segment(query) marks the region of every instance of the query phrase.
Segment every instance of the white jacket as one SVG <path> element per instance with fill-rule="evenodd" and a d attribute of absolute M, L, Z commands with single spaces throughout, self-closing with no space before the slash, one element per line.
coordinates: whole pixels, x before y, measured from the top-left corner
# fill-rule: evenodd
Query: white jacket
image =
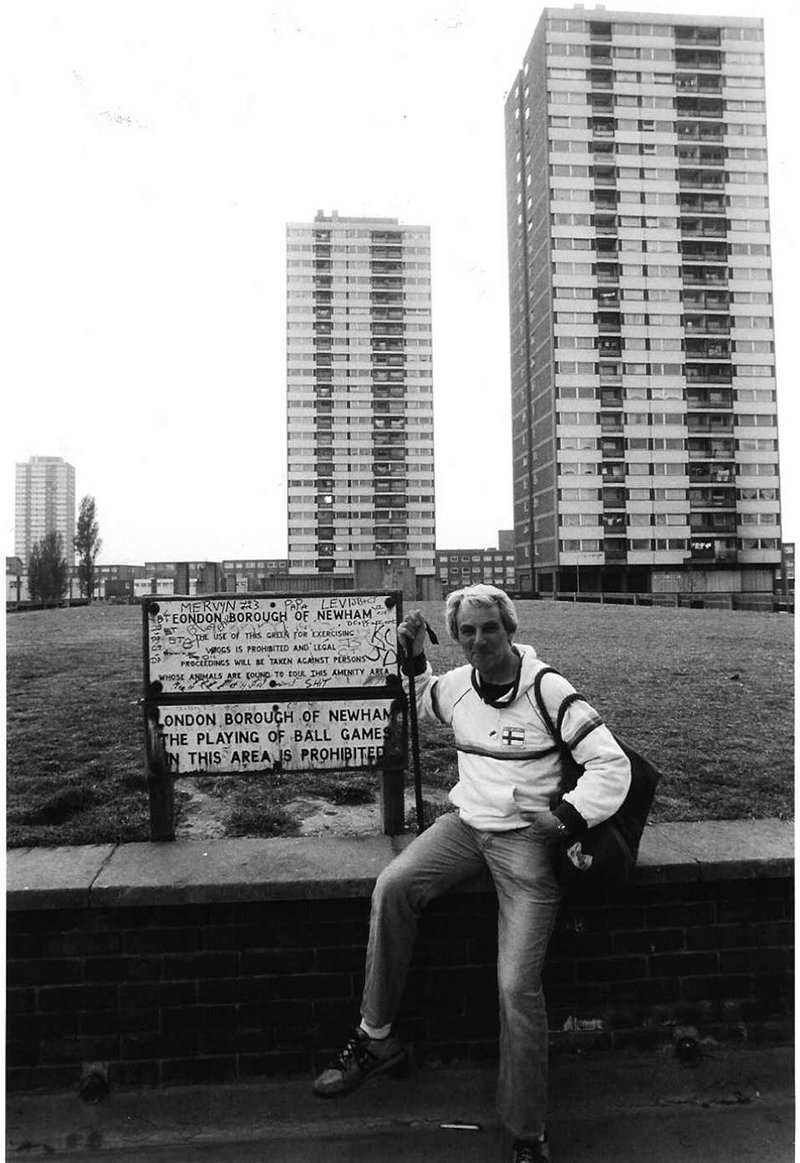
<path fill-rule="evenodd" d="M 435 677 L 429 663 L 416 680 L 418 717 L 449 725 L 454 732 L 458 758 L 459 780 L 449 794 L 464 821 L 474 828 L 487 831 L 511 830 L 528 824 L 522 814 L 550 810 L 558 798 L 560 759 L 552 738 L 539 713 L 532 688 L 536 673 L 545 666 L 531 646 L 515 644 L 522 661 L 519 684 L 513 702 L 486 703 L 479 693 L 474 669 L 468 664 Z M 573 757 L 586 768 L 575 788 L 563 797 L 590 828 L 604 821 L 618 809 L 627 794 L 631 778 L 629 761 L 595 710 L 583 700 L 569 705 L 560 728 L 563 739 L 572 746 Z M 541 693 L 554 725 L 564 698 L 575 690 L 560 674 L 548 674 L 542 681 Z"/>

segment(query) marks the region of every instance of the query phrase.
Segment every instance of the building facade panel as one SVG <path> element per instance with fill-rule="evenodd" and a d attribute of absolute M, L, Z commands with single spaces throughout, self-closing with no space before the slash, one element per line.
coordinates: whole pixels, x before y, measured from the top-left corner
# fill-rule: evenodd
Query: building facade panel
<path fill-rule="evenodd" d="M 73 541 L 76 529 L 75 468 L 59 457 L 31 456 L 28 461 L 16 464 L 15 527 L 15 553 L 23 562 L 26 568 L 33 545 L 51 531 L 60 533 L 63 539 L 64 555 L 69 565 L 74 564 L 75 556 Z"/>
<path fill-rule="evenodd" d="M 354 575 L 360 562 L 382 562 L 387 569 L 412 565 L 419 575 L 434 576 L 435 517 L 433 447 L 433 398 L 429 227 L 400 225 L 396 219 L 349 218 L 319 213 L 313 223 L 287 226 L 287 348 L 289 573 Z"/>
<path fill-rule="evenodd" d="M 507 194 L 510 270 L 514 513 L 518 586 L 523 590 L 652 588 L 658 571 L 681 564 L 701 587 L 712 571 L 726 570 L 730 590 L 746 588 L 747 567 L 780 566 L 780 511 L 762 30 L 761 20 L 545 9 L 506 104 Z"/>

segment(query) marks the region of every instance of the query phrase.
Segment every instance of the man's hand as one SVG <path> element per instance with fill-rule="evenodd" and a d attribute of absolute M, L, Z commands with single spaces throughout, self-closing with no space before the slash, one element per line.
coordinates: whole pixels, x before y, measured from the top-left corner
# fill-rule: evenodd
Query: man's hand
<path fill-rule="evenodd" d="M 427 624 L 420 610 L 412 610 L 398 626 L 397 631 L 398 644 L 407 656 L 418 656 L 424 652 L 427 630 Z"/>
<path fill-rule="evenodd" d="M 549 838 L 560 838 L 565 836 L 566 832 L 560 820 L 551 811 L 541 811 L 539 812 L 521 812 L 522 817 L 539 830 L 541 834 Z"/>

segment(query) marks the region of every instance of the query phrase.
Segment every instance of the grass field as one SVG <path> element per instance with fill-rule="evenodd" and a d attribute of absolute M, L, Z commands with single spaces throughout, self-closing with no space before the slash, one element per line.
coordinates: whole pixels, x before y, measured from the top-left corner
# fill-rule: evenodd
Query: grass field
<path fill-rule="evenodd" d="M 652 819 L 664 821 L 788 817 L 793 813 L 792 617 L 780 614 L 519 602 L 519 641 L 533 643 L 542 659 L 559 668 L 605 717 L 610 726 L 651 758 L 664 773 Z M 148 839 L 149 818 L 141 707 L 143 661 L 140 607 L 100 604 L 8 616 L 7 842 L 10 847 L 117 842 Z M 370 800 L 376 782 L 370 774 L 324 775 L 201 777 L 230 806 L 228 832 L 232 835 L 264 836 L 295 833 L 298 825 L 285 806 L 299 794 L 323 795 L 338 803 Z M 425 785 L 431 792 L 451 785 L 455 777 L 455 754 L 445 729 L 422 727 L 421 746 Z M 446 637 L 440 603 L 422 605 L 443 643 L 431 653 L 435 671 L 460 663 L 459 649 Z"/>

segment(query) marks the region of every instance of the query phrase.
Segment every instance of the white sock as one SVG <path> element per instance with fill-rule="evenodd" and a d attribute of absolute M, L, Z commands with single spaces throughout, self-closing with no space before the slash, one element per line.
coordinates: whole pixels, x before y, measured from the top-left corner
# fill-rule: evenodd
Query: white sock
<path fill-rule="evenodd" d="M 370 1039 L 377 1040 L 385 1039 L 391 1033 L 391 1024 L 380 1027 L 372 1027 L 362 1018 L 360 1025 L 360 1029 L 364 1031 Z"/>

